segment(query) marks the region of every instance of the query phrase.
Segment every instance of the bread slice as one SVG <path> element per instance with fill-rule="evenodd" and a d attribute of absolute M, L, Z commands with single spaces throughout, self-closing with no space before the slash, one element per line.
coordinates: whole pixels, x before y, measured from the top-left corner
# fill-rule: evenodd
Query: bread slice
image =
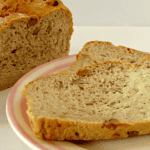
<path fill-rule="evenodd" d="M 55 59 L 63 57 L 68 55 L 70 46 L 70 40 L 73 30 L 72 15 L 68 8 L 66 8 L 60 0 L 50 0 L 46 1 L 40 0 L 32 0 L 30 3 L 30 0 L 9 0 L 7 1 L 0 1 L 1 5 L 0 6 L 0 51 L 0 90 L 3 90 L 7 88 L 12 86 L 16 81 L 26 73 L 38 66 L 45 63 Z"/>
<path fill-rule="evenodd" d="M 28 108 L 27 113 L 32 130 L 38 138 L 53 140 L 95 140 L 102 139 L 125 138 L 150 133 L 150 111 L 148 106 L 150 105 L 149 95 L 150 85 L 150 58 L 147 58 L 134 67 L 134 66 L 120 62 L 112 62 L 110 61 L 99 63 L 79 69 L 76 73 L 58 73 L 41 77 L 27 84 L 22 92 L 27 101 Z"/>
<path fill-rule="evenodd" d="M 75 72 L 79 69 L 85 66 L 87 66 L 95 63 L 99 63 L 105 61 L 118 61 L 126 63 L 133 65 L 138 64 L 141 60 L 145 58 L 150 57 L 150 54 L 129 48 L 121 46 L 115 46 L 111 43 L 110 42 L 96 41 L 90 41 L 92 42 L 87 42 L 83 47 L 81 51 L 78 54 L 76 60 L 72 65 L 72 66 L 65 70 L 65 72 Z M 64 72 L 63 70 L 62 72 Z"/>

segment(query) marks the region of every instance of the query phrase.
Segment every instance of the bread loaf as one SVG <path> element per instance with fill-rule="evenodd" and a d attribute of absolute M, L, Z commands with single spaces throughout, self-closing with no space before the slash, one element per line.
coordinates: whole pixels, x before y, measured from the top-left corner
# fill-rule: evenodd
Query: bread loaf
<path fill-rule="evenodd" d="M 121 62 L 130 64 L 134 66 L 134 65 L 139 63 L 142 59 L 149 57 L 150 57 L 150 54 L 136 50 L 127 47 L 121 46 L 116 46 L 109 42 L 97 41 L 90 41 L 92 42 L 87 42 L 83 47 L 81 51 L 78 54 L 75 62 L 69 68 L 64 71 L 60 71 L 63 72 L 73 72 L 75 73 L 78 69 L 95 63 L 99 63 L 105 61 L 119 61 Z"/>
<path fill-rule="evenodd" d="M 0 90 L 3 90 L 9 87 L 13 86 L 14 83 L 27 72 L 40 65 L 55 59 L 68 55 L 70 46 L 70 41 L 73 29 L 72 15 L 68 8 L 66 8 L 60 0 L 10 0 L 4 1 L 6 0 L 1 0 L 0 3 Z"/>
<path fill-rule="evenodd" d="M 53 140 L 97 140 L 102 139 L 125 138 L 150 133 L 150 112 L 149 108 L 150 102 L 149 98 L 150 96 L 149 92 L 150 88 L 150 58 L 145 58 L 140 63 L 133 66 L 122 62 L 110 62 L 112 61 L 102 62 L 81 68 L 75 73 L 58 73 L 41 77 L 27 84 L 22 92 L 27 101 L 28 108 L 27 113 L 32 130 L 38 138 Z"/>

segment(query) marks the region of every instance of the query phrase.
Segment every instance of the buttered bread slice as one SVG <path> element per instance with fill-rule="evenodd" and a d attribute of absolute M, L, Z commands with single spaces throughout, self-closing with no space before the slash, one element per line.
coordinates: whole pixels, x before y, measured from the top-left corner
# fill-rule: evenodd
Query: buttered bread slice
<path fill-rule="evenodd" d="M 149 98 L 150 84 L 150 58 L 147 58 L 134 67 L 129 64 L 125 64 L 121 62 L 112 62 L 108 61 L 81 68 L 75 74 L 67 73 L 59 73 L 42 77 L 27 84 L 22 92 L 27 101 L 28 108 L 27 113 L 32 130 L 38 138 L 53 140 L 96 140 L 101 139 L 124 138 L 150 133 L 150 112 L 149 108 L 150 102 Z"/>

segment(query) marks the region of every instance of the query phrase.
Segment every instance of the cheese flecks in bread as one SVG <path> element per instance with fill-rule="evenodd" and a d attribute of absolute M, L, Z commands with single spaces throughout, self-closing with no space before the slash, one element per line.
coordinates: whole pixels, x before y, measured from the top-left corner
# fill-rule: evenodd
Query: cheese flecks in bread
<path fill-rule="evenodd" d="M 65 71 L 74 73 L 79 69 L 86 66 L 105 61 L 119 61 L 121 62 L 130 64 L 134 66 L 134 65 L 139 63 L 142 59 L 149 57 L 150 57 L 150 54 L 129 48 L 121 46 L 116 46 L 109 42 L 97 41 L 90 41 L 92 42 L 87 42 L 83 47 L 81 51 L 78 53 L 76 61 Z M 60 72 L 65 72 L 63 71 L 62 71 Z"/>
<path fill-rule="evenodd" d="M 0 18 L 0 69 L 1 70 L 0 75 L 0 90 L 3 90 L 7 88 L 12 86 L 16 81 L 26 73 L 38 66 L 55 59 L 63 57 L 68 55 L 70 46 L 70 40 L 73 30 L 72 15 L 68 8 L 65 7 L 61 1 L 57 0 L 42 1 L 42 0 L 31 1 L 21 0 L 9 0 L 5 1 L 1 1 Z"/>
<path fill-rule="evenodd" d="M 150 102 L 149 98 L 150 96 L 149 92 L 150 86 L 150 70 L 149 66 L 150 62 L 150 57 L 140 62 L 138 65 L 134 66 L 120 62 L 113 62 L 109 61 L 96 64 L 81 68 L 75 74 L 67 73 L 59 73 L 42 77 L 27 84 L 22 92 L 27 101 L 28 107 L 27 114 L 30 121 L 31 127 L 36 136 L 42 139 L 59 140 L 91 140 L 119 138 L 124 138 L 144 134 L 148 134 L 150 131 L 150 113 L 149 108 Z"/>

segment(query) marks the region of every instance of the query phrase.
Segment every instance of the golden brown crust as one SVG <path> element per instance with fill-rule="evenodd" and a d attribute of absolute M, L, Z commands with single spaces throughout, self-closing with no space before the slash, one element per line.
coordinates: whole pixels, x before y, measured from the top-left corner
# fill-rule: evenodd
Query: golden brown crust
<path fill-rule="evenodd" d="M 85 47 L 91 43 L 98 44 L 103 44 L 101 45 L 105 44 L 114 46 L 111 42 L 105 41 L 90 41 L 86 43 L 85 43 L 83 47 Z"/>
<path fill-rule="evenodd" d="M 117 48 L 121 48 L 134 53 L 134 52 L 138 52 L 139 53 L 144 54 L 150 57 L 150 54 L 145 52 L 139 51 L 128 47 L 122 46 L 118 45 L 120 46 L 116 46 L 110 42 L 104 41 L 90 41 L 86 43 L 85 44 L 82 49 L 84 48 L 90 44 L 92 44 L 90 43 L 105 45 L 103 44 L 108 45 L 115 46 Z M 80 54 L 82 50 L 79 52 Z"/>
<path fill-rule="evenodd" d="M 118 48 L 121 48 L 126 50 L 131 53 L 132 53 L 136 52 L 140 54 L 144 54 L 146 57 L 150 57 L 150 54 L 145 52 L 140 51 L 130 48 L 123 46 L 118 46 Z"/>
<path fill-rule="evenodd" d="M 65 10 L 67 14 L 68 13 L 72 18 L 72 15 L 68 8 L 64 6 L 64 4 L 59 0 L 50 0 L 46 1 L 40 0 L 9 0 L 10 1 L 6 1 L 1 7 L 0 12 L 1 16 L 2 14 L 15 13 L 20 13 L 25 14 L 29 16 L 34 15 L 38 16 L 39 18 L 43 17 L 49 13 L 52 12 L 59 10 Z M 55 4 L 54 6 L 55 2 L 59 3 L 56 6 Z"/>
<path fill-rule="evenodd" d="M 72 14 L 66 6 L 59 0 L 50 0 L 46 1 L 40 0 L 11 0 L 4 2 L 4 0 L 0 2 L 2 2 L 5 4 L 1 5 L 0 12 L 0 18 L 1 16 L 0 25 L 0 32 L 1 32 L 8 26 L 15 22 L 19 22 L 20 20 L 29 18 L 34 17 L 38 19 L 38 20 L 45 16 L 54 12 L 60 11 L 64 11 L 70 20 L 70 25 L 71 29 L 70 32 L 70 36 L 69 41 L 71 38 L 71 36 L 73 32 L 73 23 Z M 59 3 L 57 4 L 59 5 L 55 5 L 55 2 Z M 69 46 L 71 45 L 68 45 L 68 50 L 66 51 L 69 51 Z"/>

